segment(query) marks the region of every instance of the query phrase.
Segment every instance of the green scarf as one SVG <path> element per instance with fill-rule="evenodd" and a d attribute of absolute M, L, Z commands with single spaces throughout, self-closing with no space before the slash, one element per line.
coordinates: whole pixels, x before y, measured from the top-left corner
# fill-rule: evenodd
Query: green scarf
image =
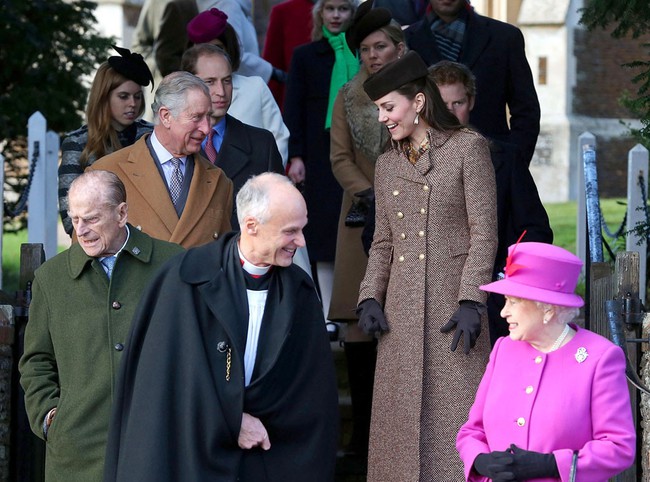
<path fill-rule="evenodd" d="M 345 38 L 345 33 L 333 34 L 323 26 L 322 30 L 324 38 L 327 39 L 335 54 L 335 62 L 332 70 L 327 114 L 326 116 L 325 129 L 330 129 L 334 103 L 337 95 L 341 87 L 351 79 L 359 70 L 360 66 L 357 57 L 350 51 Z"/>

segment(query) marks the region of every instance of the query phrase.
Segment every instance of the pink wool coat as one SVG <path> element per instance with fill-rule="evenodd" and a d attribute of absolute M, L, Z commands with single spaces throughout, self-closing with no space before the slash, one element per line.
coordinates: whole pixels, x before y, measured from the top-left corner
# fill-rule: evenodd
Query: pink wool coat
<path fill-rule="evenodd" d="M 604 337 L 572 325 L 579 332 L 565 345 L 552 353 L 541 353 L 527 343 L 506 338 L 499 339 L 495 345 L 467 421 L 460 429 L 457 439 L 457 448 L 465 467 L 466 480 L 473 482 L 488 481 L 471 469 L 477 454 L 505 450 L 512 444 L 527 450 L 554 454 L 562 481 L 568 481 L 574 449 L 579 451 L 576 482 L 594 482 L 605 481 L 629 467 L 634 461 L 636 438 L 625 374 L 625 359 L 622 350 Z M 586 350 L 586 358 L 580 356 L 581 349 Z M 561 479 L 534 479 L 538 481 Z"/>

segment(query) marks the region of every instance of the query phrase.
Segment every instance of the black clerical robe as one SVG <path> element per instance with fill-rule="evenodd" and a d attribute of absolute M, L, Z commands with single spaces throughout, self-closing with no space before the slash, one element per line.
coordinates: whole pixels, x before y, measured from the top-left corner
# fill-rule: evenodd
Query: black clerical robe
<path fill-rule="evenodd" d="M 261 329 L 256 361 L 250 386 L 244 387 L 244 358 L 248 313 L 245 285 L 236 245 L 239 234 L 231 233 L 212 243 L 187 251 L 163 267 L 144 295 L 135 317 L 118 381 L 110 428 L 106 460 L 105 481 L 138 481 L 328 481 L 333 481 L 338 431 L 338 403 L 333 361 L 320 305 L 311 279 L 298 267 L 274 267 Z M 259 418 L 268 431 L 271 450 L 238 448 L 238 436 L 243 412 Z"/>

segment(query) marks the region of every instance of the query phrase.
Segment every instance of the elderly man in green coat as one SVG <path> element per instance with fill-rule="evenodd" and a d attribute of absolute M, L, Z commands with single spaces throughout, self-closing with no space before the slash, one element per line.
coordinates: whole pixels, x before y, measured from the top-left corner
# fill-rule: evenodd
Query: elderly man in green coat
<path fill-rule="evenodd" d="M 25 349 L 19 365 L 27 412 L 32 429 L 36 435 L 46 440 L 46 481 L 82 482 L 102 480 L 107 432 L 116 374 L 135 310 L 143 290 L 152 276 L 165 261 L 183 249 L 178 245 L 154 239 L 127 224 L 126 190 L 117 176 L 107 171 L 92 171 L 81 176 L 72 183 L 69 193 L 69 211 L 79 242 L 42 265 L 35 273 L 29 323 L 25 332 Z"/>

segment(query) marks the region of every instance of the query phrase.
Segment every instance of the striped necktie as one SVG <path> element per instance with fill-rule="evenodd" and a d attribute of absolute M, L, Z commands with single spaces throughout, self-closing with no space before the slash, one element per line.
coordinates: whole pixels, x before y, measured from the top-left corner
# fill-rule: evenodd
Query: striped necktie
<path fill-rule="evenodd" d="M 183 174 L 180 168 L 180 164 L 181 160 L 175 157 L 171 159 L 173 167 L 169 188 L 172 201 L 175 206 L 181 194 L 183 180 Z"/>
<path fill-rule="evenodd" d="M 209 161 L 214 165 L 216 162 L 218 154 L 214 146 L 213 139 L 216 133 L 214 129 L 211 129 L 208 135 L 206 144 L 204 150 Z"/>

